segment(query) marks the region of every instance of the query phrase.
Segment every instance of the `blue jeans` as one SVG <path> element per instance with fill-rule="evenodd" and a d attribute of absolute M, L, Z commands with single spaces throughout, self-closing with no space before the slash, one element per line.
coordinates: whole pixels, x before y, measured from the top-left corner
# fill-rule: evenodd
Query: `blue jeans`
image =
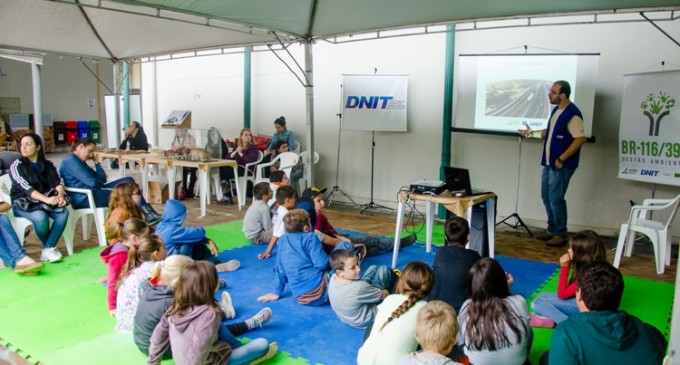
<path fill-rule="evenodd" d="M 373 286 L 378 288 L 382 290 L 387 290 L 392 293 L 396 282 L 398 277 L 389 267 L 384 265 L 380 266 L 372 265 L 365 271 L 360 280 L 362 280 L 368 283 Z"/>
<path fill-rule="evenodd" d="M 44 210 L 26 211 L 14 207 L 13 210 L 15 216 L 25 218 L 32 222 L 36 233 L 45 248 L 52 248 L 56 246 L 66 226 L 68 218 L 68 211 L 65 206 L 61 212 L 49 212 Z M 52 219 L 53 223 L 51 229 L 48 218 Z"/>
<path fill-rule="evenodd" d="M 230 332 L 226 323 L 222 322 L 218 329 L 218 338 L 223 341 L 228 343 L 232 348 L 232 353 L 229 360 L 229 365 L 236 365 L 247 364 L 263 356 L 267 353 L 269 345 L 269 341 L 263 338 L 257 338 L 247 343 L 243 344 Z"/>
<path fill-rule="evenodd" d="M 565 198 L 569 182 L 575 170 L 566 169 L 554 170 L 548 166 L 544 166 L 542 171 L 541 182 L 541 195 L 548 217 L 548 232 L 552 234 L 563 238 L 567 238 L 567 207 Z"/>
<path fill-rule="evenodd" d="M 119 184 L 131 182 L 137 184 L 132 177 L 125 177 L 107 183 L 100 188 L 96 189 L 92 189 L 96 207 L 107 207 L 109 203 L 109 199 L 113 188 Z M 85 195 L 80 193 L 68 193 L 72 196 L 73 202 L 73 209 L 89 208 L 89 203 Z M 142 194 L 141 206 L 145 204 L 145 201 Z"/>
<path fill-rule="evenodd" d="M 532 307 L 536 315 L 547 317 L 553 320 L 557 323 L 559 323 L 567 319 L 568 317 L 579 313 L 575 298 L 565 299 L 560 299 L 555 293 L 541 293 L 532 303 Z"/>
<path fill-rule="evenodd" d="M 27 255 L 8 218 L 5 214 L 0 214 L 0 238 L 3 238 L 0 241 L 0 259 L 13 268 L 17 265 L 15 263 Z"/>
<path fill-rule="evenodd" d="M 207 244 L 201 243 L 194 244 L 185 244 L 179 245 L 178 252 L 179 254 L 190 257 L 194 260 L 202 260 L 210 262 L 214 264 L 219 264 L 220 262 L 219 258 L 211 253 L 210 249 L 208 248 Z"/>

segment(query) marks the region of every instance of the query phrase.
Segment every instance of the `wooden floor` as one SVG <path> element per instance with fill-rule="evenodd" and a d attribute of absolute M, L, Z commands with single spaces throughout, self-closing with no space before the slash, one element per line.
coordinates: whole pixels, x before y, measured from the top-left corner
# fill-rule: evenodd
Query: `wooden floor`
<path fill-rule="evenodd" d="M 333 225 L 340 228 L 383 235 L 394 235 L 396 217 L 396 213 L 392 211 L 370 210 L 364 214 L 359 214 L 359 207 L 334 202 L 331 208 L 327 208 L 326 213 Z M 544 242 L 531 239 L 525 230 L 518 230 L 502 225 L 497 227 L 496 236 L 496 253 L 506 256 L 529 259 L 536 261 L 557 263 L 561 255 L 566 252 L 566 247 L 558 248 L 547 247 Z M 677 268 L 677 247 L 674 247 L 671 266 L 666 267 L 665 273 L 657 276 L 654 266 L 654 259 L 653 252 L 648 245 L 636 244 L 634 255 L 629 258 L 623 258 L 620 269 L 624 275 L 633 275 L 639 277 L 668 282 L 674 282 Z M 206 217 L 199 217 L 199 207 L 198 200 L 183 200 L 188 209 L 187 225 L 200 225 L 207 226 L 242 219 L 247 206 L 240 210 L 234 205 L 213 204 L 208 207 Z M 26 243 L 26 250 L 33 258 L 39 258 L 39 254 L 42 247 L 35 234 L 31 233 L 28 237 Z M 93 234 L 89 241 L 83 241 L 79 223 L 76 234 L 75 251 L 77 252 L 85 248 L 96 246 L 96 235 Z M 616 245 L 616 237 L 603 237 L 608 248 L 613 249 Z M 608 261 L 613 262 L 614 250 L 608 250 Z M 67 254 L 62 241 L 58 246 L 62 253 Z M 414 222 L 407 222 L 408 225 L 420 224 L 424 220 L 418 219 Z M 157 211 L 162 213 L 163 205 L 154 205 Z M 424 231 L 418 235 L 419 241 L 424 241 Z M 542 228 L 530 228 L 535 233 L 539 232 Z"/>

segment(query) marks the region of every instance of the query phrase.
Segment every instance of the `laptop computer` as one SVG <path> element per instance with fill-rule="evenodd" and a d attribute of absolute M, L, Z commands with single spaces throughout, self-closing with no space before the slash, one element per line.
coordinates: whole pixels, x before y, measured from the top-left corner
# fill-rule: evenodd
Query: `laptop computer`
<path fill-rule="evenodd" d="M 444 173 L 447 190 L 454 196 L 458 197 L 474 195 L 479 195 L 488 193 L 489 191 L 481 189 L 473 189 L 471 183 L 468 169 L 452 167 L 444 167 Z"/>

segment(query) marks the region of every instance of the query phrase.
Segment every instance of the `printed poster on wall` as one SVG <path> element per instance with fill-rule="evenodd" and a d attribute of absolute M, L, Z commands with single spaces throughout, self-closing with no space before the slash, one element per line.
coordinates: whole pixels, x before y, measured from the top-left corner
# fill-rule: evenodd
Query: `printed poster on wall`
<path fill-rule="evenodd" d="M 680 186 L 680 104 L 680 71 L 661 72 L 625 75 L 619 138 L 619 178 L 645 182 Z"/>
<path fill-rule="evenodd" d="M 343 108 L 342 129 L 358 131 L 392 131 L 407 132 L 407 101 L 408 75 L 352 75 L 344 74 L 343 79 Z"/>

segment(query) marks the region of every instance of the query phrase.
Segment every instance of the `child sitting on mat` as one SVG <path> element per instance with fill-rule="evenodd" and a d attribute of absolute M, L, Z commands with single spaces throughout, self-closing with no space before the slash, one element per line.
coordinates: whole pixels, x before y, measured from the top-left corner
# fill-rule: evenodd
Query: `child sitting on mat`
<path fill-rule="evenodd" d="M 284 219 L 286 232 L 280 239 L 278 243 L 278 249 L 275 266 L 275 284 L 273 292 L 260 296 L 258 300 L 264 302 L 278 300 L 283 292 L 287 282 L 293 295 L 299 304 L 316 306 L 326 304 L 328 300 L 328 295 L 327 291 L 328 281 L 329 260 L 328 256 L 324 251 L 321 243 L 312 230 L 308 213 L 299 209 L 294 209 L 287 213 Z M 338 248 L 352 249 L 350 245 L 343 243 Z"/>
<path fill-rule="evenodd" d="M 481 257 L 476 251 L 465 248 L 470 236 L 469 223 L 465 218 L 454 216 L 446 221 L 445 226 L 446 246 L 440 247 L 437 251 L 433 265 L 433 270 L 435 274 L 435 284 L 428 300 L 441 300 L 451 305 L 458 314 L 464 301 L 469 298 L 470 290 L 470 284 L 468 278 L 469 270 Z"/>
<path fill-rule="evenodd" d="M 599 235 L 591 230 L 583 230 L 570 238 L 568 251 L 560 257 L 560 272 L 558 282 L 557 294 L 553 293 L 542 293 L 531 303 L 535 314 L 531 315 L 531 326 L 550 328 L 572 316 L 579 313 L 575 297 L 578 286 L 578 281 L 581 270 L 586 264 L 596 261 L 606 261 L 606 249 Z"/>
<path fill-rule="evenodd" d="M 189 227 L 181 227 L 187 215 L 186 207 L 177 200 L 168 200 L 163 211 L 161 221 L 157 227 L 155 233 L 162 238 L 165 243 L 168 255 L 181 254 L 190 257 L 195 260 L 205 260 L 215 264 L 218 272 L 234 271 L 240 267 L 240 262 L 237 260 L 231 260 L 225 263 L 221 263 L 218 257 L 219 251 L 214 241 L 206 237 L 206 232 L 204 228 L 199 226 Z"/>
<path fill-rule="evenodd" d="M 204 261 L 199 261 L 189 264 L 183 268 L 175 287 L 175 293 L 172 305 L 162 317 L 152 334 L 149 350 L 148 364 L 160 364 L 162 359 L 168 348 L 173 347 L 173 357 L 176 364 L 257 364 L 274 356 L 275 352 L 268 351 L 278 347 L 275 343 L 267 346 L 268 350 L 265 355 L 250 361 L 244 357 L 239 359 L 232 351 L 231 346 L 219 337 L 221 324 L 224 314 L 213 294 L 218 286 L 217 273 L 214 266 Z"/>
<path fill-rule="evenodd" d="M 357 255 L 346 249 L 337 249 L 330 256 L 330 263 L 333 273 L 330 279 L 328 294 L 332 309 L 342 322 L 356 328 L 364 328 L 372 322 L 377 311 L 377 306 L 393 289 L 398 279 L 397 274 L 387 266 L 370 266 L 361 276 L 361 268 Z"/>
<path fill-rule="evenodd" d="M 140 295 L 149 284 L 148 282 L 154 262 L 163 260 L 166 256 L 166 251 L 164 242 L 157 235 L 148 235 L 141 239 L 139 243 L 139 247 L 132 245 L 128 252 L 128 259 L 119 277 L 116 310 L 116 331 L 129 332 L 133 330 L 133 320 L 139 300 Z"/>
<path fill-rule="evenodd" d="M 137 218 L 127 219 L 123 224 L 116 224 L 118 227 L 110 227 L 107 232 L 115 231 L 119 233 L 110 234 L 120 238 L 112 244 L 106 247 L 100 254 L 101 259 L 107 266 L 107 273 L 106 277 L 107 287 L 107 299 L 109 311 L 113 317 L 116 313 L 116 306 L 118 282 L 121 272 L 128 259 L 128 253 L 130 248 L 138 245 L 140 239 L 148 235 L 149 231 L 148 226 L 144 220 Z"/>
<path fill-rule="evenodd" d="M 271 173 L 269 180 L 270 180 L 270 184 L 269 184 L 274 196 L 276 196 L 276 192 L 280 186 L 290 186 L 290 182 L 287 176 L 284 171 L 280 170 L 279 171 L 275 171 Z M 278 204 L 275 198 L 270 198 L 267 202 L 270 208 L 275 211 Z"/>
<path fill-rule="evenodd" d="M 353 236 L 348 238 L 340 235 L 330 223 L 323 212 L 325 205 L 323 198 L 326 188 L 320 188 L 312 187 L 304 190 L 302 194 L 301 200 L 307 199 L 311 201 L 314 207 L 314 211 L 309 214 L 315 214 L 312 219 L 313 225 L 316 231 L 322 233 L 323 237 L 317 234 L 324 244 L 326 252 L 330 253 L 337 243 L 341 241 L 351 242 L 356 247 L 360 245 L 365 247 L 365 256 L 370 257 L 385 252 L 393 251 L 394 239 L 384 238 L 372 235 L 367 235 Z M 416 234 L 412 234 L 400 239 L 400 249 L 412 245 L 417 239 Z M 327 240 L 324 236 L 328 236 Z"/>
<path fill-rule="evenodd" d="M 295 208 L 296 196 L 295 189 L 290 186 L 283 186 L 276 190 L 276 200 L 279 206 L 273 216 L 272 221 L 273 231 L 267 247 L 264 253 L 258 254 L 258 259 L 265 259 L 270 258 L 274 247 L 278 241 L 286 232 L 284 221 L 284 218 L 290 209 Z"/>
<path fill-rule="evenodd" d="M 268 182 L 261 182 L 253 185 L 253 200 L 252 204 L 247 210 L 243 220 L 243 226 L 242 231 L 250 243 L 257 244 L 267 244 L 270 240 L 273 233 L 271 212 L 267 203 L 273 194 Z"/>
<path fill-rule="evenodd" d="M 419 311 L 416 320 L 415 337 L 422 348 L 422 352 L 415 352 L 403 356 L 397 361 L 395 365 L 418 365 L 422 364 L 443 365 L 463 365 L 459 362 L 456 362 L 447 357 L 452 350 L 456 343 L 459 327 L 456 312 L 450 305 L 442 301 L 435 300 L 428 303 Z"/>
<path fill-rule="evenodd" d="M 416 261 L 408 264 L 404 270 L 397 284 L 396 294 L 388 295 L 378 307 L 373 326 L 367 330 L 370 334 L 358 352 L 357 365 L 394 365 L 399 358 L 416 350 L 418 345 L 415 335 L 417 313 L 426 303 L 425 299 L 431 290 L 434 282 L 434 274 L 429 266 L 423 262 Z"/>
<path fill-rule="evenodd" d="M 134 319 L 134 328 L 133 333 L 135 344 L 144 354 L 148 355 L 151 337 L 154 330 L 167 310 L 171 307 L 174 297 L 174 290 L 181 272 L 185 267 L 194 262 L 191 258 L 181 255 L 173 255 L 155 264 L 150 281 L 151 285 L 147 287 L 141 297 Z M 245 344 L 241 344 L 235 337 L 261 326 L 271 319 L 272 313 L 271 308 L 264 308 L 254 316 L 242 322 L 227 325 L 224 321 L 221 322 L 218 331 L 218 338 L 230 344 L 233 350 L 229 364 L 253 364 L 257 361 L 264 361 L 274 356 L 278 350 L 277 342 L 270 343 L 265 338 L 256 338 Z M 230 297 L 226 291 L 222 294 L 222 301 L 220 305 L 228 320 L 236 315 Z M 169 348 L 163 355 L 163 359 L 173 358 Z"/>

